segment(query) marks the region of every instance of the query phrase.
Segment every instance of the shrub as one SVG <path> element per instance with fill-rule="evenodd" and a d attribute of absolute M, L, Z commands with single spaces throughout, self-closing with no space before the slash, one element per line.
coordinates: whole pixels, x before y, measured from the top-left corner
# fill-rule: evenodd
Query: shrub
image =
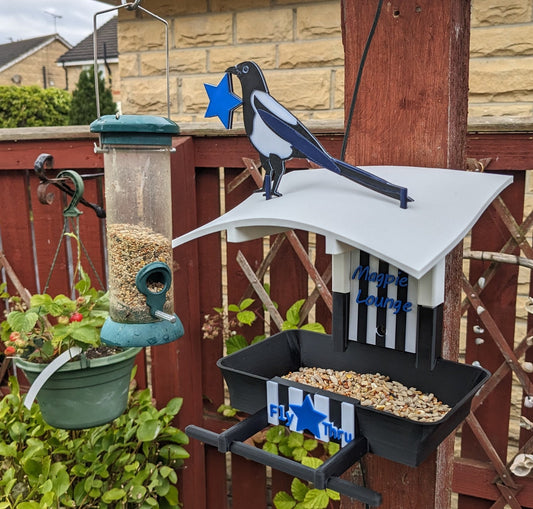
<path fill-rule="evenodd" d="M 51 427 L 43 421 L 38 405 L 33 405 L 31 411 L 24 408 L 16 378 L 10 377 L 11 392 L 0 401 L 0 509 L 15 508 L 19 509 L 76 508 L 80 509 L 99 508 L 179 508 L 176 470 L 189 455 L 182 445 L 188 443 L 188 436 L 170 424 L 180 409 L 183 399 L 175 398 L 159 411 L 154 407 L 148 390 L 133 392 L 130 396 L 128 411 L 110 424 L 79 431 L 70 431 Z"/>
<path fill-rule="evenodd" d="M 0 128 L 56 126 L 68 125 L 68 119 L 71 101 L 71 96 L 67 91 L 55 88 L 43 89 L 35 85 L 33 86 L 0 86 Z"/>
<path fill-rule="evenodd" d="M 85 70 L 81 72 L 76 88 L 73 92 L 69 119 L 70 125 L 84 125 L 89 124 L 97 118 L 94 76 L 94 69 L 92 66 L 89 70 Z M 101 115 L 114 114 L 117 110 L 117 106 L 112 97 L 112 92 L 106 85 L 100 72 L 98 77 L 99 87 L 100 110 Z"/>

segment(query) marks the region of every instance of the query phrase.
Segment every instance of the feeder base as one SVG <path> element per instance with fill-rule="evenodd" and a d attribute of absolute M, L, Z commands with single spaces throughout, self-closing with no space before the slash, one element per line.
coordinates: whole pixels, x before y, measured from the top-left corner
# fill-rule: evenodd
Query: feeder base
<path fill-rule="evenodd" d="M 101 338 L 102 342 L 108 345 L 124 347 L 145 347 L 165 344 L 179 339 L 184 333 L 183 325 L 177 315 L 173 315 L 177 318 L 174 323 L 164 320 L 148 323 L 136 324 L 115 322 L 111 318 L 107 318 L 101 330 Z"/>

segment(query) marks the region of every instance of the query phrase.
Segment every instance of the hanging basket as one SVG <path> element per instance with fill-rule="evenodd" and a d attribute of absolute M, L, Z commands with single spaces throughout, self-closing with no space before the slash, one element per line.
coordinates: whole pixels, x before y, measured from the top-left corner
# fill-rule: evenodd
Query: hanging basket
<path fill-rule="evenodd" d="M 67 429 L 83 429 L 101 425 L 110 422 L 122 414 L 127 406 L 129 383 L 136 355 L 142 348 L 128 348 L 121 352 L 113 355 L 96 359 L 83 359 L 70 362 L 62 367 L 49 378 L 39 392 L 37 398 L 44 420 L 51 426 Z M 47 365 L 30 362 L 16 358 L 15 363 L 24 373 L 32 384 Z"/>

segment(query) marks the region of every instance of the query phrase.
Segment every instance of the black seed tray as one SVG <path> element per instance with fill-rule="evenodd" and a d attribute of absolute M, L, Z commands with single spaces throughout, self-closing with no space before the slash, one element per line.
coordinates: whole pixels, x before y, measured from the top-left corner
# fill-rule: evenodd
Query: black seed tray
<path fill-rule="evenodd" d="M 301 384 L 285 381 L 312 394 L 320 393 L 328 396 L 331 400 L 352 402 L 355 406 L 359 433 L 368 440 L 370 452 L 385 458 L 410 466 L 416 466 L 423 462 L 437 447 L 468 415 L 473 397 L 490 375 L 488 371 L 479 367 L 438 359 L 433 370 L 417 368 L 415 354 L 350 341 L 345 352 L 335 352 L 331 336 L 303 330 L 292 330 L 282 332 L 221 359 L 217 362 L 228 385 L 232 407 L 251 414 L 266 406 L 266 381 L 303 367 L 316 367 L 355 371 L 359 373 L 381 373 L 409 387 L 413 386 L 426 393 L 433 393 L 452 409 L 439 421 L 429 423 L 413 421 L 365 406 L 361 406 L 358 400 Z"/>

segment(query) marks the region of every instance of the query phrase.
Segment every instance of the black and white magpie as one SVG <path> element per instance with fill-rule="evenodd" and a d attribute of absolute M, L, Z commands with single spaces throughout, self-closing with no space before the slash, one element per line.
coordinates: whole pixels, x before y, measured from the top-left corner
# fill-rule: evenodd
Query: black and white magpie
<path fill-rule="evenodd" d="M 285 172 L 285 161 L 295 157 L 304 158 L 374 191 L 399 200 L 401 208 L 407 208 L 407 201 L 412 201 L 405 188 L 391 183 L 357 167 L 352 166 L 329 155 L 318 141 L 298 119 L 270 95 L 263 73 L 257 64 L 251 61 L 247 61 L 228 68 L 225 72 L 236 76 L 240 81 L 242 89 L 243 114 L 245 129 L 250 141 L 259 154 L 261 163 L 266 173 L 263 185 L 263 190 L 267 199 L 273 196 L 282 196 L 277 189 Z"/>

